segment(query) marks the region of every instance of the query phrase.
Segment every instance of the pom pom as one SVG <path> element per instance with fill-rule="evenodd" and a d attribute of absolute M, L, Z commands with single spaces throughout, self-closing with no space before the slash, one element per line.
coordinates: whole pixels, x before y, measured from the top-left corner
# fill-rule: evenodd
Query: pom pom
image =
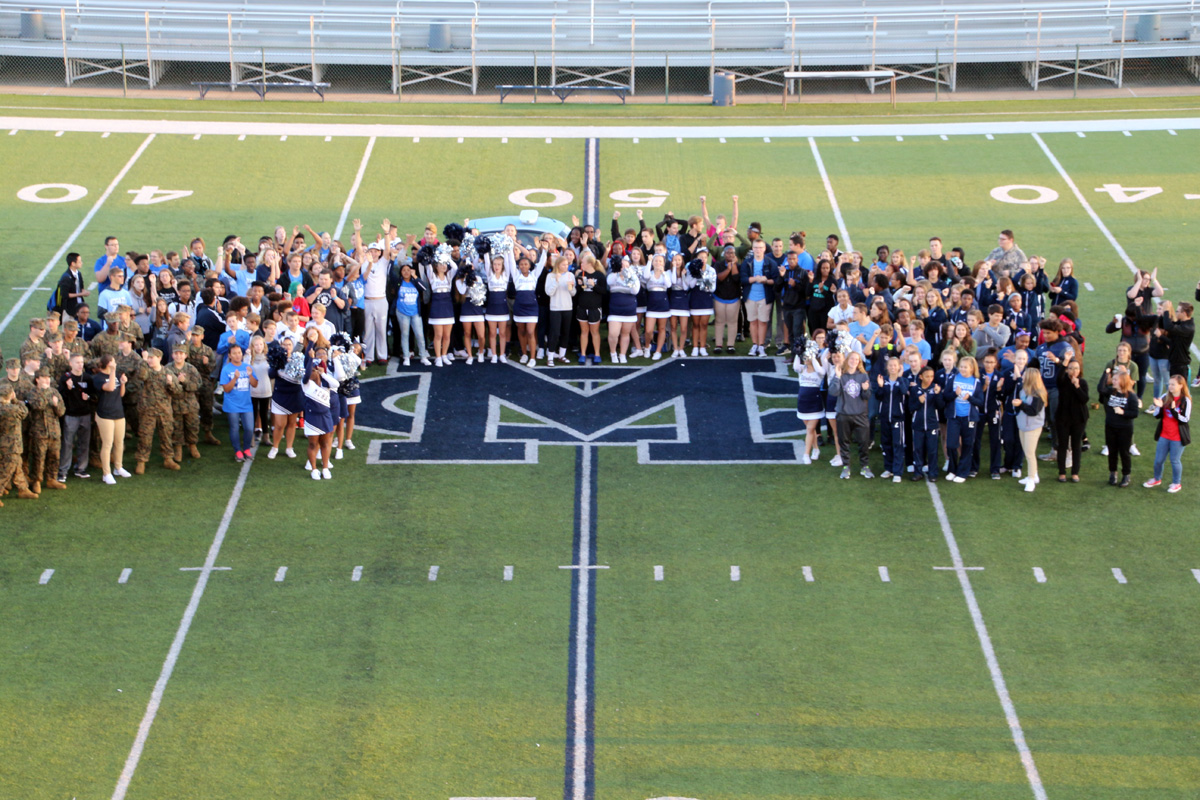
<path fill-rule="evenodd" d="M 349 335 L 341 331 L 339 331 L 331 336 L 330 341 L 331 346 L 344 350 L 349 350 L 352 344 L 352 341 Z"/>
<path fill-rule="evenodd" d="M 266 357 L 269 367 L 276 371 L 283 369 L 287 362 L 288 357 L 282 344 L 277 341 L 273 341 L 268 345 Z"/>
<path fill-rule="evenodd" d="M 836 345 L 835 344 L 836 351 L 846 356 L 854 350 L 853 346 L 854 338 L 848 331 L 838 331 Z"/>
<path fill-rule="evenodd" d="M 356 395 L 359 390 L 359 379 L 352 374 L 338 383 L 337 393 L 345 397 L 350 397 Z"/>
<path fill-rule="evenodd" d="M 280 374 L 288 380 L 295 383 L 303 383 L 305 375 L 305 357 L 302 351 L 297 350 L 292 353 Z"/>
<path fill-rule="evenodd" d="M 460 255 L 465 261 L 469 262 L 473 255 L 477 253 L 476 246 L 476 237 L 472 234 L 465 231 L 460 241 Z"/>
<path fill-rule="evenodd" d="M 686 268 L 693 278 L 698 280 L 701 278 L 704 266 L 702 262 L 698 259 L 694 259 L 687 263 Z"/>
<path fill-rule="evenodd" d="M 700 285 L 703 291 L 708 292 L 714 292 L 716 287 L 716 270 L 710 265 L 705 265 L 704 269 L 700 277 Z"/>
<path fill-rule="evenodd" d="M 462 241 L 464 237 L 465 233 L 463 226 L 456 223 L 450 223 L 443 227 L 443 238 L 447 240 L 457 240 Z"/>
<path fill-rule="evenodd" d="M 819 358 L 819 354 L 821 349 L 818 343 L 814 339 L 809 339 L 805 346 L 803 357 L 803 362 L 815 361 Z"/>
<path fill-rule="evenodd" d="M 419 267 L 422 266 L 429 266 L 433 264 L 435 251 L 435 247 L 429 243 L 420 247 L 413 259 L 414 264 Z"/>
<path fill-rule="evenodd" d="M 486 282 L 480 279 L 472 273 L 473 282 L 467 284 L 467 297 L 470 303 L 477 307 L 481 307 L 485 305 L 488 291 Z"/>
<path fill-rule="evenodd" d="M 513 241 L 506 235 L 502 233 L 496 233 L 488 237 L 491 241 L 491 250 L 495 255 L 504 256 L 513 253 Z"/>
<path fill-rule="evenodd" d="M 438 245 L 434 252 L 433 259 L 435 263 L 447 266 L 451 265 L 452 261 L 452 250 L 450 246 L 444 243 Z"/>
<path fill-rule="evenodd" d="M 630 262 L 626 259 L 620 267 L 620 279 L 623 284 L 631 290 L 638 284 L 638 279 L 636 270 Z"/>
<path fill-rule="evenodd" d="M 479 256 L 484 257 L 492 250 L 492 242 L 490 237 L 486 236 L 479 236 L 474 238 L 474 246 L 476 251 Z"/>

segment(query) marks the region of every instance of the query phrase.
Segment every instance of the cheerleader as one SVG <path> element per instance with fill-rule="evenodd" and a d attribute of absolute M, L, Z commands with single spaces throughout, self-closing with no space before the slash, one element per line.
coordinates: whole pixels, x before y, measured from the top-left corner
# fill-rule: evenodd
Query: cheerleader
<path fill-rule="evenodd" d="M 691 264 L 694 283 L 689 294 L 689 306 L 691 321 L 692 356 L 708 356 L 707 345 L 708 326 L 713 313 L 714 305 L 713 295 L 716 285 L 716 271 L 708 262 L 708 250 L 700 248 L 695 259 Z"/>
<path fill-rule="evenodd" d="M 963 483 L 970 468 L 970 463 L 981 410 L 984 404 L 983 383 L 980 379 L 977 362 L 973 357 L 967 356 L 959 359 L 957 373 L 953 378 L 946 400 L 947 430 L 948 439 L 946 447 L 949 457 L 949 471 L 947 479 L 956 483 Z"/>
<path fill-rule="evenodd" d="M 272 437 L 272 445 L 267 455 L 267 459 L 274 459 L 277 455 L 281 439 L 286 435 L 286 454 L 288 458 L 297 458 L 293 447 L 298 420 L 304 409 L 302 389 L 303 357 L 292 338 L 285 337 L 279 340 L 284 356 L 282 364 L 278 366 L 272 365 L 269 372 L 273 385 L 270 407 L 274 422 Z"/>
<path fill-rule="evenodd" d="M 335 423 L 333 410 L 337 405 L 337 393 L 338 381 L 328 373 L 327 349 L 321 347 L 315 351 L 303 388 L 304 406 L 304 432 L 308 441 L 306 469 L 311 470 L 312 480 L 331 479 L 330 462 L 331 447 Z M 321 468 L 317 469 L 318 457 L 321 461 Z"/>
<path fill-rule="evenodd" d="M 334 449 L 334 460 L 343 459 L 343 448 L 352 450 L 356 448 L 351 439 L 354 429 L 354 422 L 357 405 L 361 403 L 361 398 L 357 378 L 358 367 L 363 363 L 363 353 L 362 344 L 352 343 L 348 349 L 336 348 L 331 361 L 334 378 L 339 381 L 338 394 L 338 411 L 333 438 L 336 445 Z"/>
<path fill-rule="evenodd" d="M 517 262 L 517 269 L 510 274 L 516 295 L 513 310 L 513 320 L 516 324 L 519 346 L 521 350 L 520 363 L 536 367 L 537 331 L 539 316 L 539 306 L 537 296 L 538 281 L 546 262 L 542 260 L 537 268 L 533 270 L 531 260 L 527 255 L 522 255 Z"/>
<path fill-rule="evenodd" d="M 473 349 L 473 338 L 477 343 L 479 351 L 478 362 L 483 363 L 483 351 L 486 343 L 485 324 L 485 307 L 487 296 L 486 284 L 471 265 L 466 265 L 459 273 L 455 281 L 455 288 L 461 302 L 460 320 L 462 326 L 464 345 L 467 356 L 466 364 L 470 365 L 475 363 L 475 355 Z"/>
<path fill-rule="evenodd" d="M 819 421 L 827 415 L 821 397 L 821 388 L 825 375 L 825 365 L 819 357 L 820 346 L 811 341 L 806 347 L 803 356 L 797 355 L 794 360 L 793 367 L 798 374 L 797 417 L 805 423 L 805 451 L 799 463 L 808 465 L 819 459 L 820 455 L 817 445 L 817 430 Z"/>
<path fill-rule="evenodd" d="M 607 280 L 609 295 L 608 339 L 612 363 L 627 363 L 627 352 L 630 340 L 630 334 L 637 326 L 637 296 L 641 286 L 637 271 L 630 260 L 622 258 L 619 267 L 611 270 Z"/>
<path fill-rule="evenodd" d="M 633 348 L 630 353 L 631 357 L 649 356 L 649 339 L 643 344 L 641 332 L 645 325 L 648 297 L 647 288 L 643 280 L 637 294 L 636 307 L 637 321 L 632 328 L 631 337 Z M 643 276 L 647 266 L 645 257 L 640 248 L 626 246 L 626 250 L 631 264 L 640 280 Z"/>
<path fill-rule="evenodd" d="M 649 267 L 644 271 L 642 284 L 646 292 L 646 348 L 651 354 L 651 361 L 661 360 L 668 326 L 672 315 L 668 295 L 673 280 L 665 271 L 666 256 L 659 254 L 653 256 Z M 650 344 L 657 328 L 657 340 L 655 344 Z"/>
<path fill-rule="evenodd" d="M 571 261 L 567 256 L 558 256 L 553 263 L 553 271 L 546 275 L 545 291 L 549 298 L 549 332 L 546 349 L 547 365 L 552 367 L 556 357 L 566 362 L 566 351 L 570 336 L 572 305 L 576 290 L 575 276 L 568 271 Z"/>
<path fill-rule="evenodd" d="M 689 329 L 691 315 L 690 304 L 690 291 L 694 282 L 685 264 L 683 254 L 675 251 L 671 257 L 671 265 L 670 274 L 672 281 L 668 294 L 671 312 L 671 316 L 669 320 L 673 351 L 673 357 L 681 357 L 685 355 L 686 339 Z"/>
<path fill-rule="evenodd" d="M 599 327 L 601 319 L 603 299 L 608 290 L 608 284 L 604 271 L 590 251 L 585 251 L 580 257 L 581 268 L 576 272 L 576 316 L 580 330 L 580 364 L 586 364 L 588 360 L 587 352 L 589 339 L 593 347 L 592 363 L 597 365 L 601 364 Z"/>
<path fill-rule="evenodd" d="M 511 275 L 504 257 L 496 254 L 491 260 L 491 268 L 486 279 L 487 291 L 485 316 L 488 330 L 487 339 L 491 352 L 490 363 L 507 363 L 507 354 L 509 311 L 507 293 Z"/>
<path fill-rule="evenodd" d="M 452 291 L 454 277 L 457 271 L 457 267 L 449 263 L 435 259 L 432 264 L 426 262 L 422 267 L 422 276 L 430 288 L 431 296 L 429 322 L 433 329 L 433 346 L 436 366 L 441 367 L 450 363 L 449 349 L 451 332 L 454 325 L 454 313 Z"/>

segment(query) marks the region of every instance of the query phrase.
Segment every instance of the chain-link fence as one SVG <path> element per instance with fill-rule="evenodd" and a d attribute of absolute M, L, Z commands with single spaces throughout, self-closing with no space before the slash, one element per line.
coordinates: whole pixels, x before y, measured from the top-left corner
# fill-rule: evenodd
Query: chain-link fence
<path fill-rule="evenodd" d="M 1095 15 L 1062 11 L 1010 10 L 899 16 L 850 13 L 808 18 L 779 13 L 762 16 L 491 17 L 447 11 L 444 16 L 307 17 L 241 13 L 198 15 L 110 12 L 103 15 L 0 8 L 0 90 L 57 87 L 171 95 L 261 97 L 285 89 L 344 99 L 393 99 L 397 101 L 473 100 L 519 102 L 710 102 L 718 75 L 733 82 L 741 102 L 790 99 L 889 99 L 892 77 L 857 75 L 863 70 L 892 71 L 901 97 L 939 99 L 992 92 L 1051 91 L 1094 94 L 1120 89 L 1200 90 L 1200 12 L 1190 3 L 1157 11 L 1108 9 Z"/>

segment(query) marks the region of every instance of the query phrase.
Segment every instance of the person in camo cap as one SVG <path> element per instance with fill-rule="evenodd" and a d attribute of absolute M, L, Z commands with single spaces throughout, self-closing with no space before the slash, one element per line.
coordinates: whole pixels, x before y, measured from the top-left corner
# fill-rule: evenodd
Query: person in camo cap
<path fill-rule="evenodd" d="M 46 344 L 44 340 L 45 332 L 45 321 L 39 317 L 29 321 L 29 335 L 19 350 L 19 357 L 23 363 L 31 353 L 40 360 L 44 355 Z"/>
<path fill-rule="evenodd" d="M 31 386 L 21 367 L 21 359 L 13 357 L 8 359 L 5 363 L 5 374 L 0 379 L 0 394 L 12 390 L 20 399 Z"/>
<path fill-rule="evenodd" d="M 204 344 L 205 328 L 198 326 L 193 326 L 190 331 L 187 361 L 196 369 L 201 379 L 201 385 L 197 396 L 199 408 L 199 425 L 206 444 L 219 445 L 220 441 L 215 437 L 213 430 L 213 400 L 216 384 L 213 374 L 217 361 L 216 355 L 212 348 Z"/>
<path fill-rule="evenodd" d="M 171 403 L 171 397 L 182 390 L 180 384 L 161 364 L 162 352 L 157 348 L 150 348 L 143 353 L 144 367 L 139 376 L 143 381 L 138 412 L 139 419 L 135 474 L 143 474 L 151 452 L 154 435 L 158 432 L 164 467 L 169 470 L 179 470 L 180 466 L 174 459 L 173 436 L 174 420 Z"/>
<path fill-rule="evenodd" d="M 24 403 L 18 401 L 11 385 L 0 384 L 0 497 L 13 487 L 18 489 L 17 496 L 22 499 L 35 499 L 39 496 L 31 491 L 26 480 L 23 462 L 23 447 L 22 424 L 29 412 Z M 16 362 L 16 359 L 10 359 L 9 363 Z"/>
<path fill-rule="evenodd" d="M 117 375 L 126 377 L 125 393 L 122 399 L 126 422 L 126 438 L 131 439 L 139 432 L 139 420 L 138 409 L 143 383 L 142 375 L 146 367 L 144 359 L 134 349 L 138 337 L 132 333 L 124 332 L 119 336 L 118 352 L 116 356 Z"/>
<path fill-rule="evenodd" d="M 69 358 L 70 354 L 63 346 L 63 337 L 61 333 L 55 332 L 46 334 L 46 354 L 42 362 L 42 366 L 50 371 L 52 378 L 52 385 L 56 384 L 57 378 L 69 369 Z"/>
<path fill-rule="evenodd" d="M 192 459 L 199 459 L 201 456 L 197 446 L 199 431 L 199 403 L 197 395 L 203 383 L 200 373 L 188 361 L 190 349 L 187 344 L 177 344 L 172 351 L 172 363 L 166 367 L 167 373 L 173 377 L 182 390 L 171 396 L 171 400 L 174 423 L 173 428 L 174 460 L 178 463 L 182 461 L 182 452 L 185 444 Z"/>
<path fill-rule="evenodd" d="M 96 362 L 104 355 L 112 356 L 115 361 L 118 351 L 119 333 L 118 329 L 119 319 L 118 312 L 110 311 L 103 316 L 106 324 L 105 330 L 93 337 L 90 343 L 91 356 Z"/>
<path fill-rule="evenodd" d="M 141 337 L 142 333 L 134 318 L 134 311 L 131 305 L 122 304 L 117 306 L 116 311 L 118 315 L 118 330 L 122 333 L 130 333 Z"/>
<path fill-rule="evenodd" d="M 90 357 L 91 349 L 90 344 L 83 339 L 79 334 L 80 329 L 78 323 L 74 320 L 68 320 L 64 323 L 62 332 L 63 348 L 68 354 L 79 354 L 83 356 L 85 361 Z"/>
<path fill-rule="evenodd" d="M 57 480 L 61 442 L 60 418 L 65 414 L 65 403 L 61 395 L 52 385 L 52 372 L 44 366 L 35 375 L 36 384 L 27 397 L 29 428 L 28 474 L 33 494 L 40 494 L 42 486 L 52 489 L 66 489 L 65 485 Z"/>

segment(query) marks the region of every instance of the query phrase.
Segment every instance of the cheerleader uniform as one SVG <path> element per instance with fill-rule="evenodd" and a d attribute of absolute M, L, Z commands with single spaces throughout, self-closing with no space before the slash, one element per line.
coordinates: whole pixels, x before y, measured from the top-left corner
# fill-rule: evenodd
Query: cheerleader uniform
<path fill-rule="evenodd" d="M 676 276 L 673 269 L 670 274 L 671 284 L 668 294 L 668 298 L 670 305 L 671 316 L 678 317 L 691 317 L 690 302 L 690 290 L 693 284 L 693 280 L 688 272 L 684 270 L 683 274 Z"/>
<path fill-rule="evenodd" d="M 485 318 L 485 308 L 483 304 L 477 305 L 471 300 L 468 291 L 468 286 L 463 278 L 459 278 L 454 282 L 458 292 L 463 298 L 459 319 L 463 323 L 483 322 Z M 484 280 L 476 273 L 474 278 L 475 282 Z"/>
<path fill-rule="evenodd" d="M 636 297 L 636 314 L 641 315 L 647 314 L 648 306 L 648 291 L 645 282 L 642 281 Z"/>
<path fill-rule="evenodd" d="M 351 403 L 351 396 L 338 391 L 336 394 L 338 401 L 337 416 L 334 421 L 345 420 L 349 418 L 349 406 Z M 347 374 L 340 361 L 340 359 L 335 357 L 331 361 L 335 378 L 340 384 L 348 378 L 353 376 Z M 354 402 L 357 403 L 362 400 L 355 392 Z"/>
<path fill-rule="evenodd" d="M 326 373 L 320 383 L 310 380 L 303 385 L 304 405 L 304 436 L 317 436 L 332 432 L 335 426 L 335 422 L 333 409 L 338 405 L 336 390 L 338 381 Z"/>
<path fill-rule="evenodd" d="M 454 308 L 451 290 L 453 278 L 457 270 L 453 265 L 448 271 L 445 277 L 440 277 L 427 271 L 426 279 L 431 291 L 431 297 L 429 317 L 429 325 L 454 325 Z"/>
<path fill-rule="evenodd" d="M 668 292 L 672 282 L 671 276 L 665 271 L 659 276 L 655 276 L 652 271 L 648 270 L 644 273 L 643 285 L 647 295 L 646 316 L 651 319 L 668 319 L 671 315 L 671 308 L 668 296 Z"/>
<path fill-rule="evenodd" d="M 822 399 L 821 388 L 825 375 L 824 369 L 819 364 L 814 371 L 809 371 L 797 356 L 794 366 L 798 371 L 797 417 L 801 420 L 819 420 L 826 417 L 826 406 Z"/>
<path fill-rule="evenodd" d="M 511 277 L 515 290 L 516 296 L 513 311 L 513 320 L 519 324 L 537 323 L 539 319 L 539 306 L 537 298 L 537 285 L 543 267 L 539 266 L 524 276 L 518 269 L 513 272 Z"/>
<path fill-rule="evenodd" d="M 271 369 L 269 373 L 273 381 L 273 391 L 271 399 L 271 413 L 276 415 L 287 416 L 303 412 L 304 406 L 302 387 L 299 381 L 293 380 L 286 375 L 286 366 L 284 370 Z"/>
<path fill-rule="evenodd" d="M 609 274 L 607 279 L 609 291 L 609 311 L 608 322 L 613 323 L 637 323 L 637 293 L 640 288 L 640 282 L 634 274 L 634 287 L 628 286 L 622 278 L 619 270 Z"/>
<path fill-rule="evenodd" d="M 493 270 L 489 270 L 486 280 L 488 289 L 485 312 L 485 317 L 488 322 L 508 322 L 510 317 L 508 304 L 507 291 L 510 280 L 510 275 L 507 269 L 503 275 L 497 276 Z"/>
<path fill-rule="evenodd" d="M 689 309 L 691 316 L 711 316 L 714 312 L 713 291 L 706 291 L 703 284 L 705 279 L 709 279 L 709 284 L 715 288 L 716 280 L 716 271 L 710 266 L 706 264 L 700 280 L 693 279 L 693 284 L 689 296 Z"/>

